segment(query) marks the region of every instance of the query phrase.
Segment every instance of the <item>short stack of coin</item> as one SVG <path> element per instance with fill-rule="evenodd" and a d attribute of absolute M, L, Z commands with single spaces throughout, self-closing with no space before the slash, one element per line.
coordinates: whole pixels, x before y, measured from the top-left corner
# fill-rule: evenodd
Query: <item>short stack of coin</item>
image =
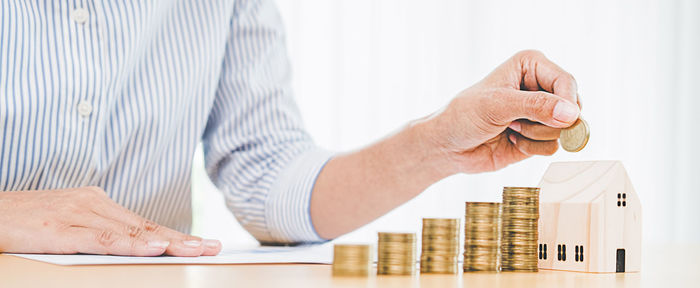
<path fill-rule="evenodd" d="M 458 267 L 457 267 L 459 251 L 459 230 L 460 226 L 459 219 L 443 218 L 424 218 L 422 230 L 422 250 L 420 262 L 421 273 L 447 273 L 452 274 L 457 273 Z"/>
<path fill-rule="evenodd" d="M 335 244 L 334 247 L 332 274 L 335 276 L 368 276 L 373 262 L 372 250 L 370 245 Z"/>
<path fill-rule="evenodd" d="M 498 272 L 500 267 L 500 253 L 501 203 L 489 202 L 467 202 L 465 209 L 465 235 L 463 272 L 482 271 Z"/>
<path fill-rule="evenodd" d="M 415 233 L 394 233 L 378 232 L 378 253 L 377 274 L 392 275 L 414 275 L 416 268 L 416 237 Z"/>
<path fill-rule="evenodd" d="M 537 251 L 538 229 L 539 207 L 539 193 L 540 189 L 535 187 L 504 187 L 503 193 L 502 218 L 501 271 L 529 271 L 534 272 L 538 271 L 537 264 Z"/>

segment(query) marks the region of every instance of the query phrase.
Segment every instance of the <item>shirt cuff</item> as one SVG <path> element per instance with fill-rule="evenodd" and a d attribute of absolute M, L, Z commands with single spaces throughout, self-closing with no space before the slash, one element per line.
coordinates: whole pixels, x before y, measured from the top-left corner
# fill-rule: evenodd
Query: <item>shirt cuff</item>
<path fill-rule="evenodd" d="M 265 214 L 266 224 L 274 243 L 287 243 L 318 242 L 327 241 L 318 235 L 311 221 L 310 208 L 311 197 L 315 182 L 321 170 L 332 156 L 332 152 L 318 148 L 312 148 L 299 155 L 287 165 L 280 173 L 277 179 L 270 189 L 266 200 Z"/>

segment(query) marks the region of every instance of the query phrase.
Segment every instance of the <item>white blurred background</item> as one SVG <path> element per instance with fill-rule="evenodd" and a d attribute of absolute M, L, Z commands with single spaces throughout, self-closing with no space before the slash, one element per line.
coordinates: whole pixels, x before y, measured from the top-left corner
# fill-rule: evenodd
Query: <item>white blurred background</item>
<path fill-rule="evenodd" d="M 501 187 L 509 185 L 537 185 L 549 162 L 570 160 L 621 160 L 626 167 L 643 205 L 643 240 L 645 244 L 700 242 L 700 115 L 700 93 L 696 92 L 700 81 L 700 1 L 639 0 L 629 1 L 590 0 L 501 1 L 445 0 L 436 1 L 398 0 L 277 0 L 278 5 L 287 28 L 289 54 L 294 70 L 294 90 L 308 129 L 320 146 L 339 151 L 359 148 L 400 127 L 409 120 L 429 114 L 447 103 L 456 93 L 478 81 L 499 64 L 519 50 L 538 49 L 574 75 L 578 81 L 583 101 L 583 115 L 591 126 L 591 140 L 581 153 L 559 152 L 551 157 L 535 157 L 492 174 L 456 175 L 434 185 L 418 197 L 374 222 L 343 237 L 343 241 L 374 241 L 378 230 L 399 230 L 418 231 L 422 217 L 464 217 L 464 201 L 500 201 Z M 194 177 L 194 234 L 222 239 L 226 245 L 252 244 L 256 241 L 245 232 L 226 209 L 221 196 L 204 173 L 201 151 L 195 156 Z"/>

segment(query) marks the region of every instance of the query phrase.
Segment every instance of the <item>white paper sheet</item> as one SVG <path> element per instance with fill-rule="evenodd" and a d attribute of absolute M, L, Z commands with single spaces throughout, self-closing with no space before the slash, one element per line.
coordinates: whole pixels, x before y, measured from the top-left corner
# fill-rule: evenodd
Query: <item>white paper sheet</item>
<path fill-rule="evenodd" d="M 92 255 L 58 255 L 36 254 L 8 254 L 20 257 L 60 265 L 101 265 L 124 264 L 242 264 L 265 263 L 315 263 L 328 264 L 332 263 L 332 244 L 328 243 L 320 245 L 314 245 L 290 247 L 263 246 L 255 248 L 238 250 L 225 250 L 216 256 L 186 257 L 171 257 L 167 256 L 153 257 L 138 257 L 116 256 Z"/>

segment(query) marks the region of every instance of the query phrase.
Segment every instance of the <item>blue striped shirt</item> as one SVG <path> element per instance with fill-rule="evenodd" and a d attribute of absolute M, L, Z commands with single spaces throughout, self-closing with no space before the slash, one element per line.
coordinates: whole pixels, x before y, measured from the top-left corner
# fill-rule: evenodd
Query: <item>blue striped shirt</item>
<path fill-rule="evenodd" d="M 318 173 L 331 156 L 330 152 L 317 148 L 305 131 L 289 85 L 290 72 L 279 14 L 271 1 L 233 0 L 201 1 L 79 0 L 75 1 L 3 0 L 0 4 L 0 191 L 37 190 L 95 185 L 103 188 L 113 200 L 148 219 L 187 233 L 191 225 L 191 169 L 194 150 L 199 141 L 203 142 L 208 175 L 224 194 L 228 206 L 243 226 L 262 242 L 287 243 L 321 240 L 313 229 L 309 212 L 311 192 Z"/>

